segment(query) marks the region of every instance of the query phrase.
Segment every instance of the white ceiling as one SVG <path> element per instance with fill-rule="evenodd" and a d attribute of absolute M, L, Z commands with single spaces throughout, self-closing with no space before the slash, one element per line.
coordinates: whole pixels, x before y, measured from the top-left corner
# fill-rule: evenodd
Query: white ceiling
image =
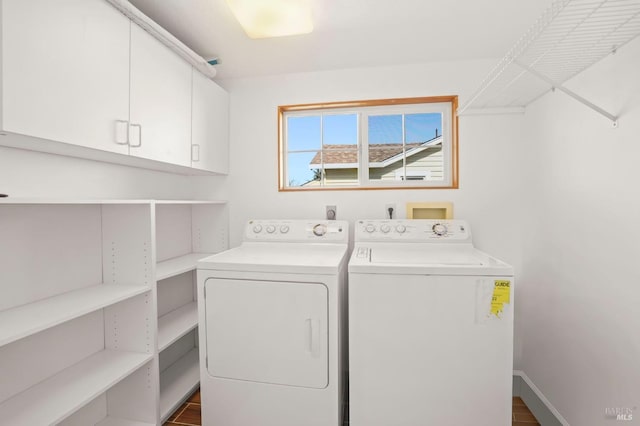
<path fill-rule="evenodd" d="M 231 13 L 224 0 L 130 0 L 134 5 L 206 59 L 219 57 L 218 78 L 228 78 L 334 69 L 484 58 L 501 58 L 551 4 L 551 0 L 313 0 L 314 32 L 306 35 L 254 40 L 248 38 Z"/>

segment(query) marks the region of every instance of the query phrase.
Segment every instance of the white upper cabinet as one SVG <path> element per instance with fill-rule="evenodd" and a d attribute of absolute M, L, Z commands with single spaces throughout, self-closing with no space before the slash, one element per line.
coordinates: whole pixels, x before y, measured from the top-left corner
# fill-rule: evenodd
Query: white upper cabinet
<path fill-rule="evenodd" d="M 193 74 L 192 109 L 192 148 L 191 167 L 203 170 L 224 174 L 228 173 L 229 139 L 229 97 L 227 92 L 215 83 L 194 69 Z"/>
<path fill-rule="evenodd" d="M 0 145 L 186 174 L 228 173 L 228 94 L 213 82 L 192 68 L 190 64 L 107 2 L 103 0 L 0 0 Z"/>
<path fill-rule="evenodd" d="M 129 132 L 130 155 L 191 167 L 191 66 L 185 62 L 156 39 L 136 25 L 131 26 L 131 112 Z"/>
<path fill-rule="evenodd" d="M 3 0 L 2 5 L 2 130 L 9 132 L 126 154 L 129 149 L 126 143 L 126 123 L 129 117 L 129 46 L 130 20 L 103 1 L 71 0 Z M 117 129 L 120 133 L 120 145 L 116 137 Z"/>

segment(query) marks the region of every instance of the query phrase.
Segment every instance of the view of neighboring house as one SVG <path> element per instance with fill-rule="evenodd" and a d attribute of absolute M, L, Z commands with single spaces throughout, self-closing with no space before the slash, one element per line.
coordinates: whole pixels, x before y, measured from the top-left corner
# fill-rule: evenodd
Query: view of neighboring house
<path fill-rule="evenodd" d="M 399 180 L 443 180 L 442 134 L 426 142 L 408 143 L 404 145 L 405 150 L 403 154 L 403 145 L 398 143 L 388 144 L 368 144 L 369 170 L 369 180 L 376 180 L 390 181 Z M 356 145 L 325 145 L 324 151 L 316 153 L 308 167 L 314 171 L 314 179 L 301 186 L 321 186 L 322 170 L 324 167 L 324 186 L 331 186 L 352 185 L 358 182 L 358 152 Z"/>

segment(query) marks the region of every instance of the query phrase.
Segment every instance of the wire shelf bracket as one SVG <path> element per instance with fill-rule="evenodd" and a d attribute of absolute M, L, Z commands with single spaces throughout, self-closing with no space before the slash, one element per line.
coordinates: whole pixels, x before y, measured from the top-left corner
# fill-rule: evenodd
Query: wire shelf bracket
<path fill-rule="evenodd" d="M 595 111 L 611 120 L 614 128 L 618 126 L 618 117 L 610 113 L 589 101 L 567 88 L 556 82 L 521 63 L 513 61 L 524 69 L 552 86 L 551 90 L 553 91 L 558 90 L 566 94 L 581 103 Z"/>
<path fill-rule="evenodd" d="M 525 107 L 550 90 L 559 90 L 609 119 L 617 126 L 618 117 L 582 97 L 565 87 L 564 83 L 640 35 L 640 0 L 556 0 L 551 5 L 496 65 L 465 104 L 458 109 L 458 115 L 463 115 L 468 110 Z"/>

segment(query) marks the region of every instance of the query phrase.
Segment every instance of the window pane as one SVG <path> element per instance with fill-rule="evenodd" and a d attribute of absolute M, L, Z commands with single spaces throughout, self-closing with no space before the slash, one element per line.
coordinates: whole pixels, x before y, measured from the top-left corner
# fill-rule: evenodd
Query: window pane
<path fill-rule="evenodd" d="M 402 114 L 395 114 L 393 115 L 380 115 L 368 117 L 368 127 L 369 169 L 369 180 L 390 180 L 394 179 L 394 170 L 403 167 L 402 124 Z"/>
<path fill-rule="evenodd" d="M 310 152 L 306 153 L 291 153 L 287 154 L 287 166 L 286 185 L 290 187 L 320 186 L 320 174 L 321 166 L 319 162 L 320 154 L 319 152 Z M 317 164 L 312 164 L 317 160 Z M 311 168 L 315 165 L 315 168 Z"/>
<path fill-rule="evenodd" d="M 390 145 L 385 148 L 376 148 L 375 145 L 369 147 L 369 179 L 381 181 L 415 181 L 439 181 L 444 179 L 444 159 L 442 153 L 442 146 L 439 142 L 433 145 L 421 143 L 406 143 L 404 152 L 400 145 Z"/>
<path fill-rule="evenodd" d="M 403 170 L 404 164 L 403 159 L 404 157 L 402 144 L 369 144 L 369 180 L 395 180 L 395 175 L 397 170 Z"/>
<path fill-rule="evenodd" d="M 318 150 L 321 146 L 320 115 L 313 116 L 287 117 L 287 151 L 310 150 Z"/>
<path fill-rule="evenodd" d="M 411 181 L 417 180 L 422 181 L 439 181 L 443 180 L 444 164 L 444 160 L 441 143 L 437 143 L 432 145 L 428 144 L 413 143 L 406 145 L 406 168 L 405 173 L 401 174 L 400 179 Z"/>
<path fill-rule="evenodd" d="M 402 144 L 402 114 L 395 114 L 393 115 L 386 115 L 368 116 L 368 134 L 369 144 Z"/>
<path fill-rule="evenodd" d="M 281 149 L 279 182 L 284 190 L 288 187 L 329 189 L 342 186 L 376 188 L 401 187 L 424 188 L 435 187 L 458 188 L 456 116 L 453 112 L 457 101 L 456 96 L 445 98 L 418 98 L 375 101 L 360 101 L 312 105 L 292 105 L 279 107 L 280 118 L 279 122 L 284 128 L 279 130 Z"/>
<path fill-rule="evenodd" d="M 345 149 L 343 144 L 338 148 L 325 147 L 326 149 L 322 151 L 322 160 L 324 164 L 324 179 L 323 184 L 326 186 L 353 186 L 358 184 L 358 152 L 355 146 Z"/>
<path fill-rule="evenodd" d="M 323 116 L 323 145 L 334 145 L 357 145 L 358 130 L 357 127 L 357 114 L 328 114 Z"/>
<path fill-rule="evenodd" d="M 405 135 L 407 143 L 416 142 L 423 142 L 428 141 L 442 135 L 442 113 L 419 113 L 417 114 L 405 114 Z"/>

